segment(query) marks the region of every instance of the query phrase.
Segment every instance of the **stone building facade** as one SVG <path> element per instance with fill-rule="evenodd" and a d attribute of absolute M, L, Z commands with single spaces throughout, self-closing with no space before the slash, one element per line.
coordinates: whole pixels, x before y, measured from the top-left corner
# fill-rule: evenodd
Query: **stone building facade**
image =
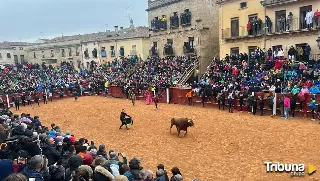
<path fill-rule="evenodd" d="M 139 56 L 143 61 L 148 57 L 149 39 L 149 29 L 146 27 L 134 27 L 133 23 L 130 28 L 123 29 L 122 26 L 119 31 L 117 28 L 113 31 L 100 32 L 81 35 L 66 36 L 53 38 L 54 39 L 42 39 L 31 45 L 26 48 L 27 58 L 28 62 L 35 63 L 40 63 L 44 62 L 47 64 L 56 64 L 62 62 L 68 62 L 72 64 L 76 67 L 84 68 L 88 68 L 91 61 L 102 63 L 113 60 L 122 56 L 135 55 Z M 120 50 L 123 49 L 123 55 L 120 55 Z M 113 54 L 109 51 L 113 47 Z"/>
<path fill-rule="evenodd" d="M 217 3 L 219 7 L 220 19 L 219 23 L 220 35 L 220 58 L 224 58 L 227 54 L 232 55 L 236 55 L 240 53 L 245 53 L 249 54 L 253 51 L 258 47 L 263 48 L 265 47 L 265 40 L 264 31 L 262 30 L 258 33 L 254 33 L 250 34 L 247 30 L 247 26 L 248 22 L 254 19 L 261 19 L 264 23 L 265 15 L 265 9 L 261 4 L 259 0 L 245 0 L 247 1 L 239 0 L 218 0 Z"/>
<path fill-rule="evenodd" d="M 308 44 L 311 48 L 310 56 L 309 58 L 318 60 L 320 52 L 317 41 L 320 34 L 320 0 L 306 0 L 302 1 L 290 0 L 285 1 L 277 0 L 265 0 L 266 13 L 270 18 L 273 23 L 271 33 L 267 34 L 266 41 L 266 48 L 271 48 L 274 50 L 277 48 L 283 48 L 286 57 L 288 55 L 288 51 L 292 45 L 296 49 L 300 46 L 303 50 Z M 281 30 L 279 20 L 281 16 L 286 18 L 284 29 L 285 30 Z M 310 23 L 309 27 L 306 18 L 309 11 L 312 12 L 312 16 L 310 18 Z M 288 21 L 288 18 L 291 13 L 291 21 Z M 300 59 L 295 59 L 300 61 Z"/>
<path fill-rule="evenodd" d="M 115 26 L 115 33 L 109 35 L 105 38 L 99 42 L 99 50 L 102 62 L 111 61 L 118 57 L 125 56 L 136 56 L 140 59 L 145 60 L 149 55 L 150 44 L 149 41 L 149 27 L 132 27 L 130 28 L 124 28 L 126 29 L 120 28 L 120 31 Z"/>
<path fill-rule="evenodd" d="M 44 62 L 47 64 L 54 64 L 62 62 L 67 62 L 71 63 L 76 66 L 80 64 L 81 62 L 81 41 L 75 37 L 72 38 L 74 39 L 68 39 L 66 36 L 65 38 L 59 37 L 60 38 L 56 38 L 49 40 L 44 41 L 46 42 L 41 43 L 37 43 L 31 46 L 28 46 L 26 50 L 27 54 L 27 58 L 28 62 L 42 64 L 40 63 Z"/>
<path fill-rule="evenodd" d="M 13 50 L 10 46 L 0 45 L 0 65 L 3 64 L 12 64 L 14 63 L 13 54 Z"/>
<path fill-rule="evenodd" d="M 30 43 L 20 42 L 4 42 L 0 43 L 0 64 L 5 64 L 24 63 L 26 60 L 26 52 L 25 50 L 28 45 L 30 45 Z"/>
<path fill-rule="evenodd" d="M 83 65 L 87 68 L 89 68 L 89 65 L 91 61 L 98 62 L 100 62 L 100 57 L 101 59 L 99 52 L 100 52 L 99 48 L 98 41 L 84 41 L 86 42 L 82 42 L 81 45 L 82 55 L 81 53 L 82 61 Z"/>
<path fill-rule="evenodd" d="M 169 55 L 182 56 L 188 54 L 197 54 L 200 58 L 200 73 L 204 72 L 213 57 L 219 57 L 219 10 L 214 0 L 152 0 L 148 0 L 148 10 L 147 8 L 149 26 L 151 31 L 150 44 L 150 55 L 158 55 L 161 57 Z"/>

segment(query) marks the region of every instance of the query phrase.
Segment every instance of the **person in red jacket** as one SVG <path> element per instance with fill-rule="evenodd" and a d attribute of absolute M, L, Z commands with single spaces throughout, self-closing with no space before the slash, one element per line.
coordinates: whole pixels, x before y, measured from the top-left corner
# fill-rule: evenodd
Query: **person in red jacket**
<path fill-rule="evenodd" d="M 278 58 L 275 63 L 274 68 L 276 70 L 280 70 L 282 66 L 282 63 Z"/>
<path fill-rule="evenodd" d="M 239 72 L 239 70 L 237 69 L 238 68 L 234 66 L 232 70 L 232 74 L 233 76 L 237 76 Z"/>
<path fill-rule="evenodd" d="M 313 85 L 312 81 L 308 80 L 304 83 L 304 86 L 308 87 L 308 89 L 312 87 Z"/>
<path fill-rule="evenodd" d="M 252 35 L 252 31 L 251 22 L 249 20 L 247 26 L 248 35 Z"/>

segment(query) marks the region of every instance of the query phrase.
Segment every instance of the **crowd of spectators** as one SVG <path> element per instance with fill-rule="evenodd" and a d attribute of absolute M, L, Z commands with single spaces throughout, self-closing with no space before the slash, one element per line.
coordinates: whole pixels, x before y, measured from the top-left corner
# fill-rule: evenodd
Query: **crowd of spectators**
<path fill-rule="evenodd" d="M 217 59 L 211 62 L 202 78 L 201 82 L 197 83 L 195 82 L 192 86 L 196 94 L 205 99 L 212 96 L 218 101 L 219 107 L 227 102 L 231 108 L 235 98 L 241 99 L 240 100 L 241 111 L 243 106 L 248 106 L 250 112 L 256 113 L 256 110 L 260 105 L 261 115 L 263 115 L 264 101 L 261 97 L 253 97 L 251 92 L 266 92 L 270 91 L 276 93 L 292 93 L 291 103 L 299 102 L 301 111 L 303 108 L 304 94 L 311 94 L 313 98 L 315 95 L 320 94 L 320 59 L 316 60 L 306 56 L 300 61 L 294 58 L 293 54 L 289 55 L 290 59 L 274 54 L 270 55 L 259 48 L 250 55 L 245 54 L 234 55 L 230 56 L 228 55 L 222 60 Z M 285 112 L 283 106 L 283 99 L 280 103 L 280 107 L 281 115 L 284 117 Z M 270 109 L 272 109 L 273 104 L 272 99 L 274 97 L 270 96 L 264 99 L 270 99 Z M 314 114 L 315 112 L 315 107 L 312 109 L 310 104 L 309 106 Z M 295 105 L 294 106 L 290 107 L 295 109 Z M 294 117 L 294 110 L 292 110 Z M 294 51 L 294 49 L 288 51 Z"/>
<path fill-rule="evenodd" d="M 168 57 L 164 58 L 152 57 L 144 61 L 138 60 L 137 56 L 128 56 L 128 57 L 112 61 L 101 65 L 92 61 L 90 64 L 88 69 L 75 70 L 73 66 L 68 63 L 63 63 L 59 66 L 55 67 L 36 64 L 1 65 L 0 72 L 2 75 L 0 78 L 0 95 L 16 93 L 23 93 L 27 96 L 43 90 L 47 92 L 63 94 L 64 91 L 77 92 L 79 95 L 86 91 L 99 93 L 105 89 L 106 85 L 115 85 L 123 87 L 134 86 L 144 88 L 153 86 L 162 87 L 174 86 L 189 67 L 193 65 L 196 58 L 192 57 Z"/>
<path fill-rule="evenodd" d="M 150 170 L 143 168 L 141 159 L 137 158 L 128 159 L 124 153 L 117 153 L 113 150 L 107 151 L 107 147 L 103 144 L 95 146 L 94 142 L 83 138 L 76 139 L 75 135 L 67 131 L 64 134 L 61 129 L 53 123 L 50 128 L 42 126 L 39 116 L 31 117 L 30 114 L 13 115 L 8 109 L 2 109 L 0 116 L 0 142 L 1 146 L 0 153 L 0 180 L 7 181 L 25 181 L 34 179 L 36 181 L 108 181 L 183 181 L 182 175 L 177 167 L 171 169 L 172 176 L 169 180 L 168 174 L 163 164 L 157 166 L 155 174 Z"/>
<path fill-rule="evenodd" d="M 124 153 L 117 153 L 111 149 L 108 153 L 104 144 L 97 147 L 91 142 L 84 138 L 77 139 L 68 131 L 63 133 L 59 127 L 53 124 L 48 128 L 42 125 L 39 117 L 28 114 L 14 115 L 9 110 L 4 108 L 3 100 L 1 100 L 0 125 L 0 142 L 1 146 L 0 153 L 0 180 L 11 181 L 22 181 L 33 178 L 37 181 L 68 181 L 72 180 L 79 181 L 106 181 L 110 180 L 115 181 L 179 181 L 184 179 L 177 166 L 171 169 L 172 176 L 170 180 L 163 164 L 158 165 L 155 174 L 150 170 L 144 169 L 139 158 L 133 158 L 129 161 Z M 53 93 L 60 93 L 61 98 L 66 90 L 78 95 L 82 94 L 85 89 L 91 94 L 95 92 L 99 94 L 102 89 L 111 85 L 144 87 L 153 86 L 165 87 L 174 85 L 188 68 L 193 64 L 194 58 L 186 57 L 169 57 L 161 59 L 156 57 L 150 58 L 142 62 L 133 56 L 100 65 L 92 61 L 87 69 L 76 70 L 71 64 L 63 62 L 60 66 L 55 67 L 42 64 L 33 64 L 1 65 L 0 70 L 1 75 L 0 80 L 0 95 L 18 93 L 12 100 L 15 105 L 30 103 L 31 94 L 35 94 L 35 103 L 39 101 L 39 91 L 44 91 L 43 97 L 44 103 L 51 98 Z"/>
<path fill-rule="evenodd" d="M 189 67 L 193 65 L 195 59 L 186 57 L 169 57 L 161 59 L 156 57 L 148 59 L 138 66 L 136 70 L 124 83 L 129 83 L 129 85 L 138 87 L 143 86 L 147 87 L 150 86 L 165 87 L 172 86 L 176 85 L 178 81 Z"/>
<path fill-rule="evenodd" d="M 1 145 L 0 156 L 0 180 L 12 181 L 33 178 L 37 181 L 67 181 L 71 180 L 80 181 L 118 180 L 141 181 L 179 181 L 183 179 L 178 167 L 171 168 L 172 176 L 169 180 L 163 165 L 159 163 L 155 176 L 151 170 L 143 169 L 140 158 L 132 158 L 129 163 L 124 153 L 117 153 L 111 149 L 108 153 L 105 145 L 96 146 L 84 138 L 77 139 L 67 131 L 63 133 L 59 127 L 53 124 L 48 128 L 43 126 L 38 116 L 32 117 L 28 114 L 14 115 L 8 110 L 2 107 L 0 114 L 0 141 Z M 223 60 L 214 59 L 209 66 L 201 81 L 192 84 L 195 95 L 199 95 L 203 100 L 213 96 L 218 102 L 220 108 L 224 109 L 225 103 L 229 103 L 229 112 L 232 112 L 232 105 L 237 97 L 242 110 L 243 106 L 248 107 L 248 111 L 255 114 L 260 106 L 260 115 L 263 115 L 264 100 L 260 97 L 252 96 L 252 92 L 270 91 L 277 93 L 290 93 L 294 96 L 290 98 L 283 96 L 280 101 L 281 116 L 288 119 L 290 109 L 293 117 L 296 102 L 300 102 L 301 110 L 304 94 L 320 95 L 320 60 L 310 59 L 310 51 L 307 46 L 302 53 L 292 47 L 288 52 L 288 58 L 285 58 L 282 48 L 274 51 L 257 48 L 252 54 L 227 55 Z M 49 93 L 60 92 L 60 96 L 65 90 L 81 94 L 86 90 L 98 93 L 109 85 L 116 85 L 124 88 L 135 87 L 142 89 L 149 87 L 166 87 L 176 85 L 183 75 L 195 61 L 196 57 L 168 57 L 164 58 L 152 57 L 142 62 L 137 57 L 133 56 L 100 65 L 94 62 L 90 63 L 89 69 L 81 70 L 75 70 L 73 66 L 68 63 L 63 63 L 56 67 L 36 64 L 16 65 L 4 65 L 0 67 L 0 94 L 20 93 L 21 99 L 27 99 L 32 94 L 43 90 Z M 311 108 L 314 119 L 317 104 L 314 99 L 307 105 Z M 272 96 L 268 96 L 269 104 L 271 109 L 273 105 Z M 188 93 L 188 98 L 192 99 L 192 93 Z"/>

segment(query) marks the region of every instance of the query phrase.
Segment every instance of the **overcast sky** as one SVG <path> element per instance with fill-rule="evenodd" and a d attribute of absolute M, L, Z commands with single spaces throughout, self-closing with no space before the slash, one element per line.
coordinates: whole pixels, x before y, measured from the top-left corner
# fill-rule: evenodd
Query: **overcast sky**
<path fill-rule="evenodd" d="M 126 27 L 129 27 L 129 21 L 128 8 L 132 18 L 133 18 L 135 26 L 147 26 L 147 12 L 144 10 L 147 9 L 147 0 L 0 0 L 0 41 L 26 41 L 33 42 L 39 38 L 52 38 L 58 36 L 64 35 L 81 34 L 101 31 L 105 31 L 107 28 L 113 30 L 115 25 Z"/>

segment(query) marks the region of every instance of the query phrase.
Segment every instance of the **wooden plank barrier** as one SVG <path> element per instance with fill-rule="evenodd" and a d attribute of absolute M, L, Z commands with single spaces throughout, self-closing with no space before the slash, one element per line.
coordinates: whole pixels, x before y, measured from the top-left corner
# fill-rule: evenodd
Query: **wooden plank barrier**
<path fill-rule="evenodd" d="M 168 89 L 169 91 L 169 97 L 170 103 L 184 105 L 188 105 L 188 99 L 186 95 L 192 88 L 178 87 L 172 87 Z M 300 101 L 297 97 L 297 100 L 295 112 L 295 116 L 300 117 L 306 117 L 311 118 L 311 111 L 308 105 L 313 97 L 315 97 L 317 106 L 320 101 L 320 95 L 315 95 L 305 94 L 305 101 L 301 102 L 303 103 L 302 111 L 300 111 Z M 259 96 L 264 99 L 264 115 L 272 115 L 272 111 L 269 107 L 267 97 L 270 95 L 274 95 L 274 92 L 265 91 L 263 92 L 255 92 L 254 95 Z M 119 98 L 126 98 L 122 91 L 120 87 L 116 86 L 109 86 L 109 90 L 108 95 L 112 97 Z M 291 98 L 292 94 L 288 93 L 284 94 L 279 93 L 275 94 L 276 106 L 276 111 L 277 115 L 280 115 L 280 107 L 279 103 L 282 95 Z M 213 107 L 217 108 L 217 100 L 212 96 L 208 96 L 210 97 L 206 97 L 205 103 L 205 107 Z M 202 102 L 201 97 L 195 95 L 192 99 L 192 105 L 197 106 L 202 106 Z M 161 89 L 161 96 L 159 102 L 162 103 L 167 103 L 167 96 L 166 89 Z M 145 95 L 139 94 L 137 88 L 130 88 L 135 91 L 137 100 L 145 100 Z M 8 94 L 9 103 L 11 108 L 13 106 L 12 97 L 17 95 L 20 100 L 20 93 L 16 93 L 14 94 Z M 236 96 L 234 103 L 234 110 L 240 111 L 239 100 Z M 2 97 L 5 107 L 8 107 L 7 102 L 7 95 L 0 95 Z M 73 96 L 72 92 L 66 90 L 64 93 L 64 97 L 68 97 Z M 53 93 L 53 99 L 59 99 L 60 91 Z M 42 96 L 45 91 L 38 91 L 39 101 L 43 100 Z M 226 92 L 226 97 L 225 108 L 227 111 L 228 107 L 228 101 L 227 99 L 228 95 Z M 33 93 L 31 99 L 34 105 L 34 95 Z M 243 111 L 246 111 L 248 109 L 243 105 Z M 88 95 L 88 91 L 84 91 L 84 95 Z M 259 110 L 259 104 L 258 102 L 257 113 Z M 104 96 L 104 92 L 102 92 L 101 96 Z M 142 88 L 145 90 L 148 88 Z M 244 105 L 246 100 L 244 99 Z"/>

